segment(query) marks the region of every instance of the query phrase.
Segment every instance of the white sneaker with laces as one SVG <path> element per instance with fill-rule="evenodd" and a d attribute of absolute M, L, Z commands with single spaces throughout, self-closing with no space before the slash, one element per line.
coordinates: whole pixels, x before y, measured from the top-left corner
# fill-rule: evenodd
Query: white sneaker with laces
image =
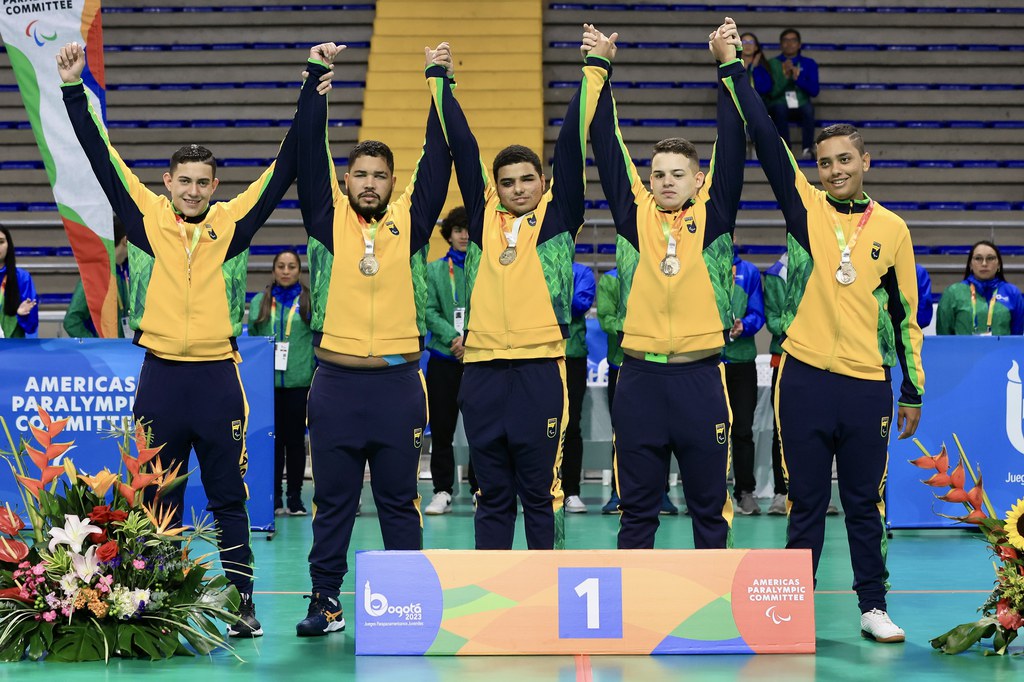
<path fill-rule="evenodd" d="M 424 513 L 428 515 L 439 515 L 452 512 L 451 494 L 443 491 L 434 494 L 431 501 L 424 510 Z"/>
<path fill-rule="evenodd" d="M 905 631 L 894 624 L 887 613 L 879 609 L 873 609 L 861 615 L 861 632 L 864 637 L 881 643 L 897 643 L 905 641 Z"/>
<path fill-rule="evenodd" d="M 569 513 L 587 513 L 587 507 L 578 495 L 567 496 L 564 503 L 565 511 Z"/>
<path fill-rule="evenodd" d="M 788 496 L 785 494 L 775 494 L 767 512 L 768 515 L 787 515 L 787 504 Z"/>

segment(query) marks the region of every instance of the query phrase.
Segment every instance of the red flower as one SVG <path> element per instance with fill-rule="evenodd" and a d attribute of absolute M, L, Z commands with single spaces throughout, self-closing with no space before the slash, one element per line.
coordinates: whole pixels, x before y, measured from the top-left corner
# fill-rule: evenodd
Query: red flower
<path fill-rule="evenodd" d="M 9 507 L 0 507 L 0 532 L 10 535 L 15 535 L 26 526 L 18 514 L 14 513 Z"/>
<path fill-rule="evenodd" d="M 108 505 L 97 505 L 89 512 L 88 516 L 94 523 L 103 524 L 113 522 L 123 522 L 128 516 L 127 512 L 116 510 L 111 510 Z"/>
<path fill-rule="evenodd" d="M 1024 620 L 1018 612 L 1010 607 L 1009 602 L 1005 599 L 1001 599 L 997 604 L 996 616 L 1001 626 L 1005 629 L 1015 631 L 1024 626 Z"/>
<path fill-rule="evenodd" d="M 1004 561 L 1015 560 L 1019 558 L 1017 550 L 1009 545 L 1001 544 L 995 547 L 998 557 Z"/>
<path fill-rule="evenodd" d="M 96 557 L 99 561 L 108 562 L 117 557 L 119 552 L 119 547 L 116 541 L 110 540 L 99 547 L 96 552 Z"/>
<path fill-rule="evenodd" d="M 103 532 L 97 533 L 93 533 L 89 534 L 88 539 L 91 542 L 98 545 L 106 542 L 108 538 L 106 530 L 101 531 Z"/>
<path fill-rule="evenodd" d="M 7 599 L 14 600 L 28 604 L 33 604 L 35 599 L 24 598 L 21 593 L 22 588 L 16 586 L 11 587 L 0 590 L 0 600 Z"/>
<path fill-rule="evenodd" d="M 0 538 L 0 562 L 12 563 L 16 563 L 22 560 L 28 555 L 29 549 L 26 544 L 18 540 L 4 538 Z"/>

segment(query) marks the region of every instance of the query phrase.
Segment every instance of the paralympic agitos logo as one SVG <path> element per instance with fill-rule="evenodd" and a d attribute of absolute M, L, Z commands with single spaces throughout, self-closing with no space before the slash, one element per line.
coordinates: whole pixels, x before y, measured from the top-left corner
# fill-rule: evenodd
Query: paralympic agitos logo
<path fill-rule="evenodd" d="M 26 26 L 25 35 L 32 38 L 38 46 L 42 47 L 48 42 L 56 41 L 58 35 L 56 31 L 49 35 L 45 33 L 46 28 L 37 27 L 39 20 L 34 20 Z"/>

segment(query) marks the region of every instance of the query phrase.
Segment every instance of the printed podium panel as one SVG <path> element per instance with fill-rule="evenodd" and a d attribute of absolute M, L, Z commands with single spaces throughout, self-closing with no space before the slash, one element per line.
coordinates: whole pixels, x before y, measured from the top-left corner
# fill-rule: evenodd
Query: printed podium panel
<path fill-rule="evenodd" d="M 508 551 L 428 550 L 424 551 L 364 551 L 356 553 L 356 655 L 709 654 L 814 653 L 815 630 L 810 550 L 648 550 Z"/>

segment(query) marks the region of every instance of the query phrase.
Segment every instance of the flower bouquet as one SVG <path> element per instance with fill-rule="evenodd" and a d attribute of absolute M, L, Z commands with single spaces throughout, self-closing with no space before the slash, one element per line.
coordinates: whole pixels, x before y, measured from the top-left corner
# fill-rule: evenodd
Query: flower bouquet
<path fill-rule="evenodd" d="M 3 454 L 14 472 L 31 532 L 7 502 L 0 510 L 0 660 L 17 661 L 24 657 L 57 661 L 107 660 L 112 656 L 164 659 L 176 655 L 206 654 L 220 646 L 230 651 L 215 620 L 234 623 L 239 594 L 222 575 L 208 575 L 207 556 L 190 557 L 194 542 L 215 542 L 214 527 L 201 518 L 186 538 L 181 527 L 173 527 L 174 510 L 161 503 L 161 495 L 186 480 L 176 470 L 163 470 L 142 424 L 118 432 L 123 474 L 104 470 L 91 476 L 76 470 L 69 457 L 56 464 L 73 444 L 54 442 L 68 420 L 53 420 L 40 409 L 43 428 L 30 427 L 38 448 L 22 440 L 17 448 L 1 419 L 11 450 Z"/>
<path fill-rule="evenodd" d="M 923 481 L 926 485 L 949 490 L 945 494 L 935 496 L 941 501 L 963 504 L 967 513 L 961 516 L 938 514 L 946 518 L 977 525 L 983 534 L 996 560 L 994 564 L 996 579 L 993 591 L 979 609 L 982 615 L 979 620 L 960 625 L 931 640 L 932 646 L 948 654 L 961 653 L 983 639 L 992 638 L 993 651 L 984 654 L 1005 654 L 1024 622 L 1024 560 L 1020 557 L 1024 550 L 1024 500 L 1018 500 L 1004 518 L 997 516 L 983 487 L 980 468 L 972 469 L 956 433 L 953 437 L 959 452 L 959 463 L 950 471 L 948 454 L 944 443 L 938 455 L 932 457 L 919 441 L 914 440 L 924 455 L 910 462 L 915 466 L 936 472 L 928 479 Z M 968 474 L 973 485 L 969 491 L 965 486 Z"/>

